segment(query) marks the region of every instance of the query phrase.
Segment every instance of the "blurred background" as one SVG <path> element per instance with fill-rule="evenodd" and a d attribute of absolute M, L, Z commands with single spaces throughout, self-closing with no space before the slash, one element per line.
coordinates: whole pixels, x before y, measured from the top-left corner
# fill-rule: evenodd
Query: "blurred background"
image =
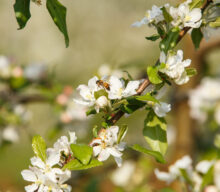
<path fill-rule="evenodd" d="M 115 0 L 107 1 L 95 0 L 71 1 L 63 0 L 62 4 L 67 7 L 67 23 L 70 40 L 70 47 L 65 49 L 64 38 L 53 23 L 45 7 L 44 0 L 41 6 L 31 3 L 31 18 L 24 30 L 17 30 L 18 26 L 13 11 L 13 1 L 2 1 L 0 8 L 0 34 L 1 38 L 0 49 L 0 55 L 7 56 L 14 65 L 21 66 L 22 70 L 32 65 L 40 65 L 50 77 L 49 84 L 56 84 L 52 87 L 43 81 L 44 90 L 41 83 L 34 82 L 34 86 L 25 90 L 25 94 L 38 94 L 36 87 L 40 89 L 42 93 L 50 97 L 56 97 L 49 102 L 45 102 L 40 99 L 33 102 L 22 102 L 26 112 L 26 122 L 19 124 L 18 138 L 13 140 L 14 144 L 5 144 L 0 150 L 0 191 L 16 192 L 23 191 L 26 184 L 19 173 L 29 165 L 29 160 L 33 155 L 31 147 L 31 135 L 40 134 L 45 138 L 49 147 L 61 135 L 67 135 L 69 130 L 76 131 L 79 141 L 87 143 L 92 136 L 92 126 L 99 123 L 99 117 L 89 119 L 83 116 L 77 117 L 70 124 L 68 117 L 62 111 L 68 107 L 62 96 L 69 96 L 79 84 L 86 83 L 92 76 L 109 67 L 112 70 L 128 71 L 135 78 L 142 78 L 147 66 L 152 64 L 157 60 L 159 53 L 158 43 L 147 41 L 145 37 L 155 33 L 153 29 L 146 26 L 139 28 L 129 27 L 132 23 L 143 18 L 146 10 L 151 8 L 153 4 L 160 5 L 167 3 L 176 4 L 176 1 L 146 0 Z M 184 58 L 192 58 L 193 64 L 198 70 L 200 74 L 195 77 L 185 86 L 169 88 L 168 94 L 164 97 L 164 101 L 172 103 L 173 109 L 167 118 L 168 124 L 168 139 L 170 146 L 166 159 L 170 163 L 185 154 L 189 154 L 197 160 L 205 156 L 211 158 L 214 152 L 213 137 L 218 132 L 219 124 L 213 122 L 213 115 L 209 118 L 207 123 L 202 125 L 197 121 L 193 120 L 190 116 L 190 109 L 188 103 L 188 91 L 197 86 L 204 76 L 216 77 L 220 76 L 220 69 L 219 65 L 220 57 L 219 37 L 217 33 L 209 42 L 203 41 L 201 49 L 196 52 L 189 37 L 185 37 L 178 47 L 184 49 Z M 103 167 L 88 171 L 74 172 L 72 178 L 69 182 L 73 187 L 73 191 L 141 191 L 155 191 L 166 185 L 157 181 L 152 171 L 156 167 L 166 170 L 167 165 L 161 166 L 152 159 L 127 149 L 124 155 L 125 163 L 121 169 L 116 169 L 115 163 L 110 159 Z M 130 117 L 121 119 L 119 123 L 128 122 L 129 130 L 125 140 L 130 144 L 138 143 L 146 145 L 142 136 L 143 122 L 146 112 L 138 111 Z M 1 111 L 4 119 L 8 114 Z M 2 90 L 5 85 L 0 85 Z"/>

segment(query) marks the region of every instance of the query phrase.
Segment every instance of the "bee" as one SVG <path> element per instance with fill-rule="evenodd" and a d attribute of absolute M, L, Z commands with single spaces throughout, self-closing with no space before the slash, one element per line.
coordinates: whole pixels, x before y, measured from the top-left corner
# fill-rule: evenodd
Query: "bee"
<path fill-rule="evenodd" d="M 103 87 L 109 91 L 110 89 L 110 85 L 106 82 L 105 82 L 102 80 L 97 80 L 96 83 L 98 86 L 102 86 Z"/>

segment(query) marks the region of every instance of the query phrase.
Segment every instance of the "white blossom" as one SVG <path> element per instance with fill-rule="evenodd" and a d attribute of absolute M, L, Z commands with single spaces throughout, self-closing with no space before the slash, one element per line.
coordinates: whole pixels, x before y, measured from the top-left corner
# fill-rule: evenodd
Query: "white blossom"
<path fill-rule="evenodd" d="M 112 75 L 118 77 L 118 78 L 123 76 L 123 71 L 116 69 L 112 69 L 109 65 L 105 64 L 104 64 L 100 66 L 98 70 L 98 75 L 101 77 L 106 76 L 110 76 Z"/>
<path fill-rule="evenodd" d="M 176 54 L 175 53 L 170 51 L 166 56 L 164 52 L 161 52 L 160 57 L 160 62 L 164 64 L 165 64 L 165 68 L 161 69 L 160 68 L 160 72 L 164 73 L 172 79 L 173 79 L 176 84 L 181 85 L 186 83 L 189 81 L 189 77 L 188 77 L 186 72 L 185 67 L 188 67 L 191 63 L 191 59 L 183 60 L 183 52 L 182 50 L 178 50 Z"/>
<path fill-rule="evenodd" d="M 14 143 L 19 141 L 19 135 L 17 130 L 16 127 L 11 126 L 7 126 L 2 132 L 2 136 L 3 140 L 4 140 Z"/>
<path fill-rule="evenodd" d="M 166 116 L 166 112 L 167 114 L 171 109 L 171 105 L 164 102 L 159 102 L 161 103 L 155 103 L 153 106 L 154 112 L 155 112 L 157 116 L 162 117 Z"/>
<path fill-rule="evenodd" d="M 125 146 L 125 142 L 123 142 L 117 143 L 118 137 L 119 127 L 117 126 L 112 126 L 106 129 L 103 129 L 99 132 L 98 137 L 98 138 L 93 139 L 93 140 L 90 144 L 93 148 L 93 153 L 95 157 L 96 155 L 99 161 L 104 161 L 108 159 L 111 154 L 114 158 L 116 162 L 119 167 L 122 165 L 122 153 L 120 153 L 124 150 Z"/>
<path fill-rule="evenodd" d="M 44 77 L 45 79 L 46 73 L 46 66 L 42 64 L 35 63 L 28 65 L 24 70 L 24 76 L 28 79 L 34 81 L 38 81 L 43 79 Z"/>
<path fill-rule="evenodd" d="M 200 8 L 194 8 L 191 10 L 189 6 L 189 3 L 191 3 L 191 1 L 187 1 L 181 4 L 176 8 L 171 6 L 169 12 L 173 19 L 174 20 L 170 23 L 174 26 L 176 26 L 180 28 L 181 29 L 185 27 L 198 28 L 201 26 L 202 20 L 202 13 Z"/>
<path fill-rule="evenodd" d="M 0 55 L 0 77 L 5 78 L 6 78 L 10 77 L 11 73 L 11 69 L 9 59 L 7 57 Z"/>
<path fill-rule="evenodd" d="M 204 161 L 201 161 L 197 164 L 195 168 L 197 172 L 199 172 L 203 174 L 206 174 L 214 163 L 214 161 L 202 160 Z"/>
<path fill-rule="evenodd" d="M 132 24 L 133 27 L 140 27 L 145 24 L 147 24 L 151 26 L 151 24 L 157 24 L 162 21 L 164 21 L 164 18 L 163 13 L 161 9 L 162 7 L 158 7 L 155 5 L 153 5 L 151 10 L 147 10 L 147 11 L 144 18 L 140 21 L 138 21 Z M 164 7 L 169 7 L 169 4 L 166 4 Z"/>
<path fill-rule="evenodd" d="M 193 173 L 192 164 L 192 160 L 189 156 L 185 156 L 175 162 L 174 164 L 170 166 L 168 172 L 162 172 L 157 169 L 155 169 L 155 174 L 157 177 L 159 179 L 168 183 L 170 183 L 174 181 L 175 179 L 179 178 L 184 179 L 182 175 L 180 170 L 185 170 L 188 176 L 191 178 Z"/>
<path fill-rule="evenodd" d="M 70 138 L 69 140 L 67 136 L 61 136 L 54 144 L 53 148 L 49 148 L 48 151 L 52 153 L 57 154 L 60 156 L 62 151 L 66 156 L 68 156 L 73 153 L 72 152 L 70 146 L 71 144 L 75 144 L 77 139 L 76 134 L 75 136 L 75 132 L 69 132 Z"/>
<path fill-rule="evenodd" d="M 111 76 L 109 80 L 110 88 L 109 92 L 108 90 L 108 95 L 109 99 L 120 99 L 124 98 L 137 94 L 136 90 L 138 89 L 140 82 L 141 81 L 129 81 L 126 87 L 125 86 L 125 82 L 114 76 Z"/>
<path fill-rule="evenodd" d="M 219 111 L 220 101 L 220 88 L 219 90 L 220 83 L 220 79 L 204 78 L 201 82 L 195 89 L 190 91 L 189 94 L 189 98 L 190 114 L 192 117 L 198 120 L 202 123 L 206 121 L 208 115 L 208 111 L 213 110 L 214 112 L 214 117 L 217 123 L 220 124 L 220 115 Z"/>

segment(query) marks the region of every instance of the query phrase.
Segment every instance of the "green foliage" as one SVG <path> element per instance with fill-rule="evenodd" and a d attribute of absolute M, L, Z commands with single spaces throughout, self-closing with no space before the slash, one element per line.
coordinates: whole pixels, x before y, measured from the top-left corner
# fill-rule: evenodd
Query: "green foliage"
<path fill-rule="evenodd" d="M 215 28 L 220 27 L 220 17 L 219 17 L 214 21 L 209 23 L 209 26 L 213 28 Z"/>
<path fill-rule="evenodd" d="M 130 114 L 131 114 L 137 110 L 138 109 L 144 106 L 145 106 L 146 103 L 143 102 L 138 100 L 134 97 L 131 97 L 127 98 L 127 103 L 121 106 L 120 109 L 124 112 Z"/>
<path fill-rule="evenodd" d="M 160 152 L 156 151 L 153 151 L 145 148 L 137 144 L 136 144 L 131 147 L 131 148 L 136 151 L 149 155 L 155 158 L 156 161 L 160 163 L 166 163 L 166 162 L 163 156 Z"/>
<path fill-rule="evenodd" d="M 214 145 L 219 149 L 220 149 L 220 134 L 217 134 L 215 137 L 214 141 Z"/>
<path fill-rule="evenodd" d="M 95 138 L 98 137 L 98 127 L 99 126 L 95 125 L 92 130 L 93 131 L 93 135 Z"/>
<path fill-rule="evenodd" d="M 92 157 L 93 151 L 92 147 L 90 147 L 86 145 L 71 144 L 71 146 L 70 146 L 75 158 L 77 158 L 83 165 L 87 165 L 90 161 Z"/>
<path fill-rule="evenodd" d="M 103 89 L 100 90 L 95 92 L 94 95 L 95 99 L 97 99 L 102 96 L 104 96 L 108 97 L 108 93 Z"/>
<path fill-rule="evenodd" d="M 171 29 L 167 34 L 164 39 L 160 42 L 160 47 L 161 51 L 163 51 L 167 54 L 168 51 L 176 46 L 179 35 L 180 30 L 178 29 L 180 28 L 173 28 L 175 29 Z"/>
<path fill-rule="evenodd" d="M 33 137 L 32 142 L 32 148 L 36 156 L 40 158 L 41 160 L 45 162 L 47 157 L 46 152 L 46 144 L 44 140 L 40 135 L 37 135 Z"/>
<path fill-rule="evenodd" d="M 67 48 L 69 45 L 69 40 L 67 28 L 66 23 L 66 9 L 59 1 L 55 0 L 47 0 L 46 3 L 47 8 L 54 22 L 57 26 L 59 29 L 63 34 L 65 38 L 65 43 Z"/>
<path fill-rule="evenodd" d="M 166 22 L 169 23 L 173 20 L 172 16 L 168 13 L 165 7 L 162 7 L 161 9 L 163 13 L 163 15 L 165 19 Z"/>
<path fill-rule="evenodd" d="M 157 103 L 159 103 L 159 101 L 149 93 L 144 94 L 146 95 L 140 96 L 136 96 L 137 101 L 138 100 L 145 101 L 151 101 Z"/>
<path fill-rule="evenodd" d="M 204 4 L 206 0 L 193 0 L 189 5 L 191 10 L 194 8 L 199 8 Z"/>
<path fill-rule="evenodd" d="M 148 40 L 155 41 L 159 39 L 160 37 L 160 35 L 155 34 L 153 35 L 148 37 L 144 37 Z"/>
<path fill-rule="evenodd" d="M 153 151 L 157 151 L 161 153 L 163 155 L 165 154 L 168 146 L 167 142 L 166 131 L 166 122 L 164 118 L 161 118 L 157 116 L 156 115 L 153 111 L 152 109 L 148 114 L 145 120 L 144 125 L 143 134 L 145 138 L 145 139 L 152 149 Z"/>
<path fill-rule="evenodd" d="M 156 192 L 174 192 L 176 191 L 170 188 L 163 188 L 165 189 L 161 189 Z"/>
<path fill-rule="evenodd" d="M 119 130 L 117 143 L 120 143 L 121 139 L 123 138 L 126 133 L 128 129 L 128 125 L 124 124 L 125 125 L 120 126 L 120 130 Z"/>
<path fill-rule="evenodd" d="M 85 165 L 81 163 L 76 159 L 74 159 L 72 160 L 66 164 L 63 168 L 65 171 L 65 169 L 74 170 L 83 170 L 99 166 L 103 165 L 103 163 L 95 159 L 91 159 L 91 161 L 86 165 Z"/>
<path fill-rule="evenodd" d="M 158 73 L 159 70 L 157 66 L 149 66 L 147 69 L 147 74 L 149 79 L 151 83 L 155 84 L 159 84 L 162 83 L 162 79 L 160 77 Z"/>
<path fill-rule="evenodd" d="M 94 108 L 90 108 L 87 112 L 86 110 L 86 115 L 88 116 L 94 114 L 96 114 L 97 113 L 95 109 Z"/>
<path fill-rule="evenodd" d="M 30 11 L 30 0 L 16 0 L 14 6 L 14 10 L 17 22 L 18 22 L 20 28 L 18 29 L 20 29 L 24 28 L 27 22 L 31 16 Z"/>
<path fill-rule="evenodd" d="M 200 28 L 194 28 L 192 31 L 191 36 L 193 43 L 195 47 L 195 49 L 198 49 L 200 45 L 200 43 L 203 38 L 203 33 L 202 33 Z"/>
<path fill-rule="evenodd" d="M 212 183 L 214 178 L 213 179 L 214 176 L 214 172 L 213 174 L 214 170 L 214 166 L 213 165 L 203 177 L 201 188 L 202 189 L 206 186 Z"/>
<path fill-rule="evenodd" d="M 197 74 L 197 72 L 195 68 L 186 68 L 186 70 L 187 76 L 191 77 Z"/>

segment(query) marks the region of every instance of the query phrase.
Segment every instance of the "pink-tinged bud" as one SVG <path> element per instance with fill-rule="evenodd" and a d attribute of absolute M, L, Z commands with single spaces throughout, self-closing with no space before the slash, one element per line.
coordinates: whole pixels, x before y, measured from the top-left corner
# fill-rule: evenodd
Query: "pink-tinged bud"
<path fill-rule="evenodd" d="M 20 67 L 15 67 L 12 71 L 12 76 L 16 78 L 22 77 L 23 75 L 23 69 Z"/>
<path fill-rule="evenodd" d="M 58 104 L 63 105 L 67 104 L 68 100 L 68 98 L 65 94 L 61 94 L 57 96 L 56 101 Z"/>
<path fill-rule="evenodd" d="M 72 117 L 67 113 L 65 112 L 61 114 L 60 118 L 61 122 L 67 124 L 71 122 L 72 121 Z"/>
<path fill-rule="evenodd" d="M 207 186 L 204 190 L 204 192 L 218 192 L 218 190 L 216 186 Z"/>
<path fill-rule="evenodd" d="M 64 87 L 63 92 L 66 96 L 70 96 L 73 92 L 73 88 L 70 86 L 68 85 Z"/>

